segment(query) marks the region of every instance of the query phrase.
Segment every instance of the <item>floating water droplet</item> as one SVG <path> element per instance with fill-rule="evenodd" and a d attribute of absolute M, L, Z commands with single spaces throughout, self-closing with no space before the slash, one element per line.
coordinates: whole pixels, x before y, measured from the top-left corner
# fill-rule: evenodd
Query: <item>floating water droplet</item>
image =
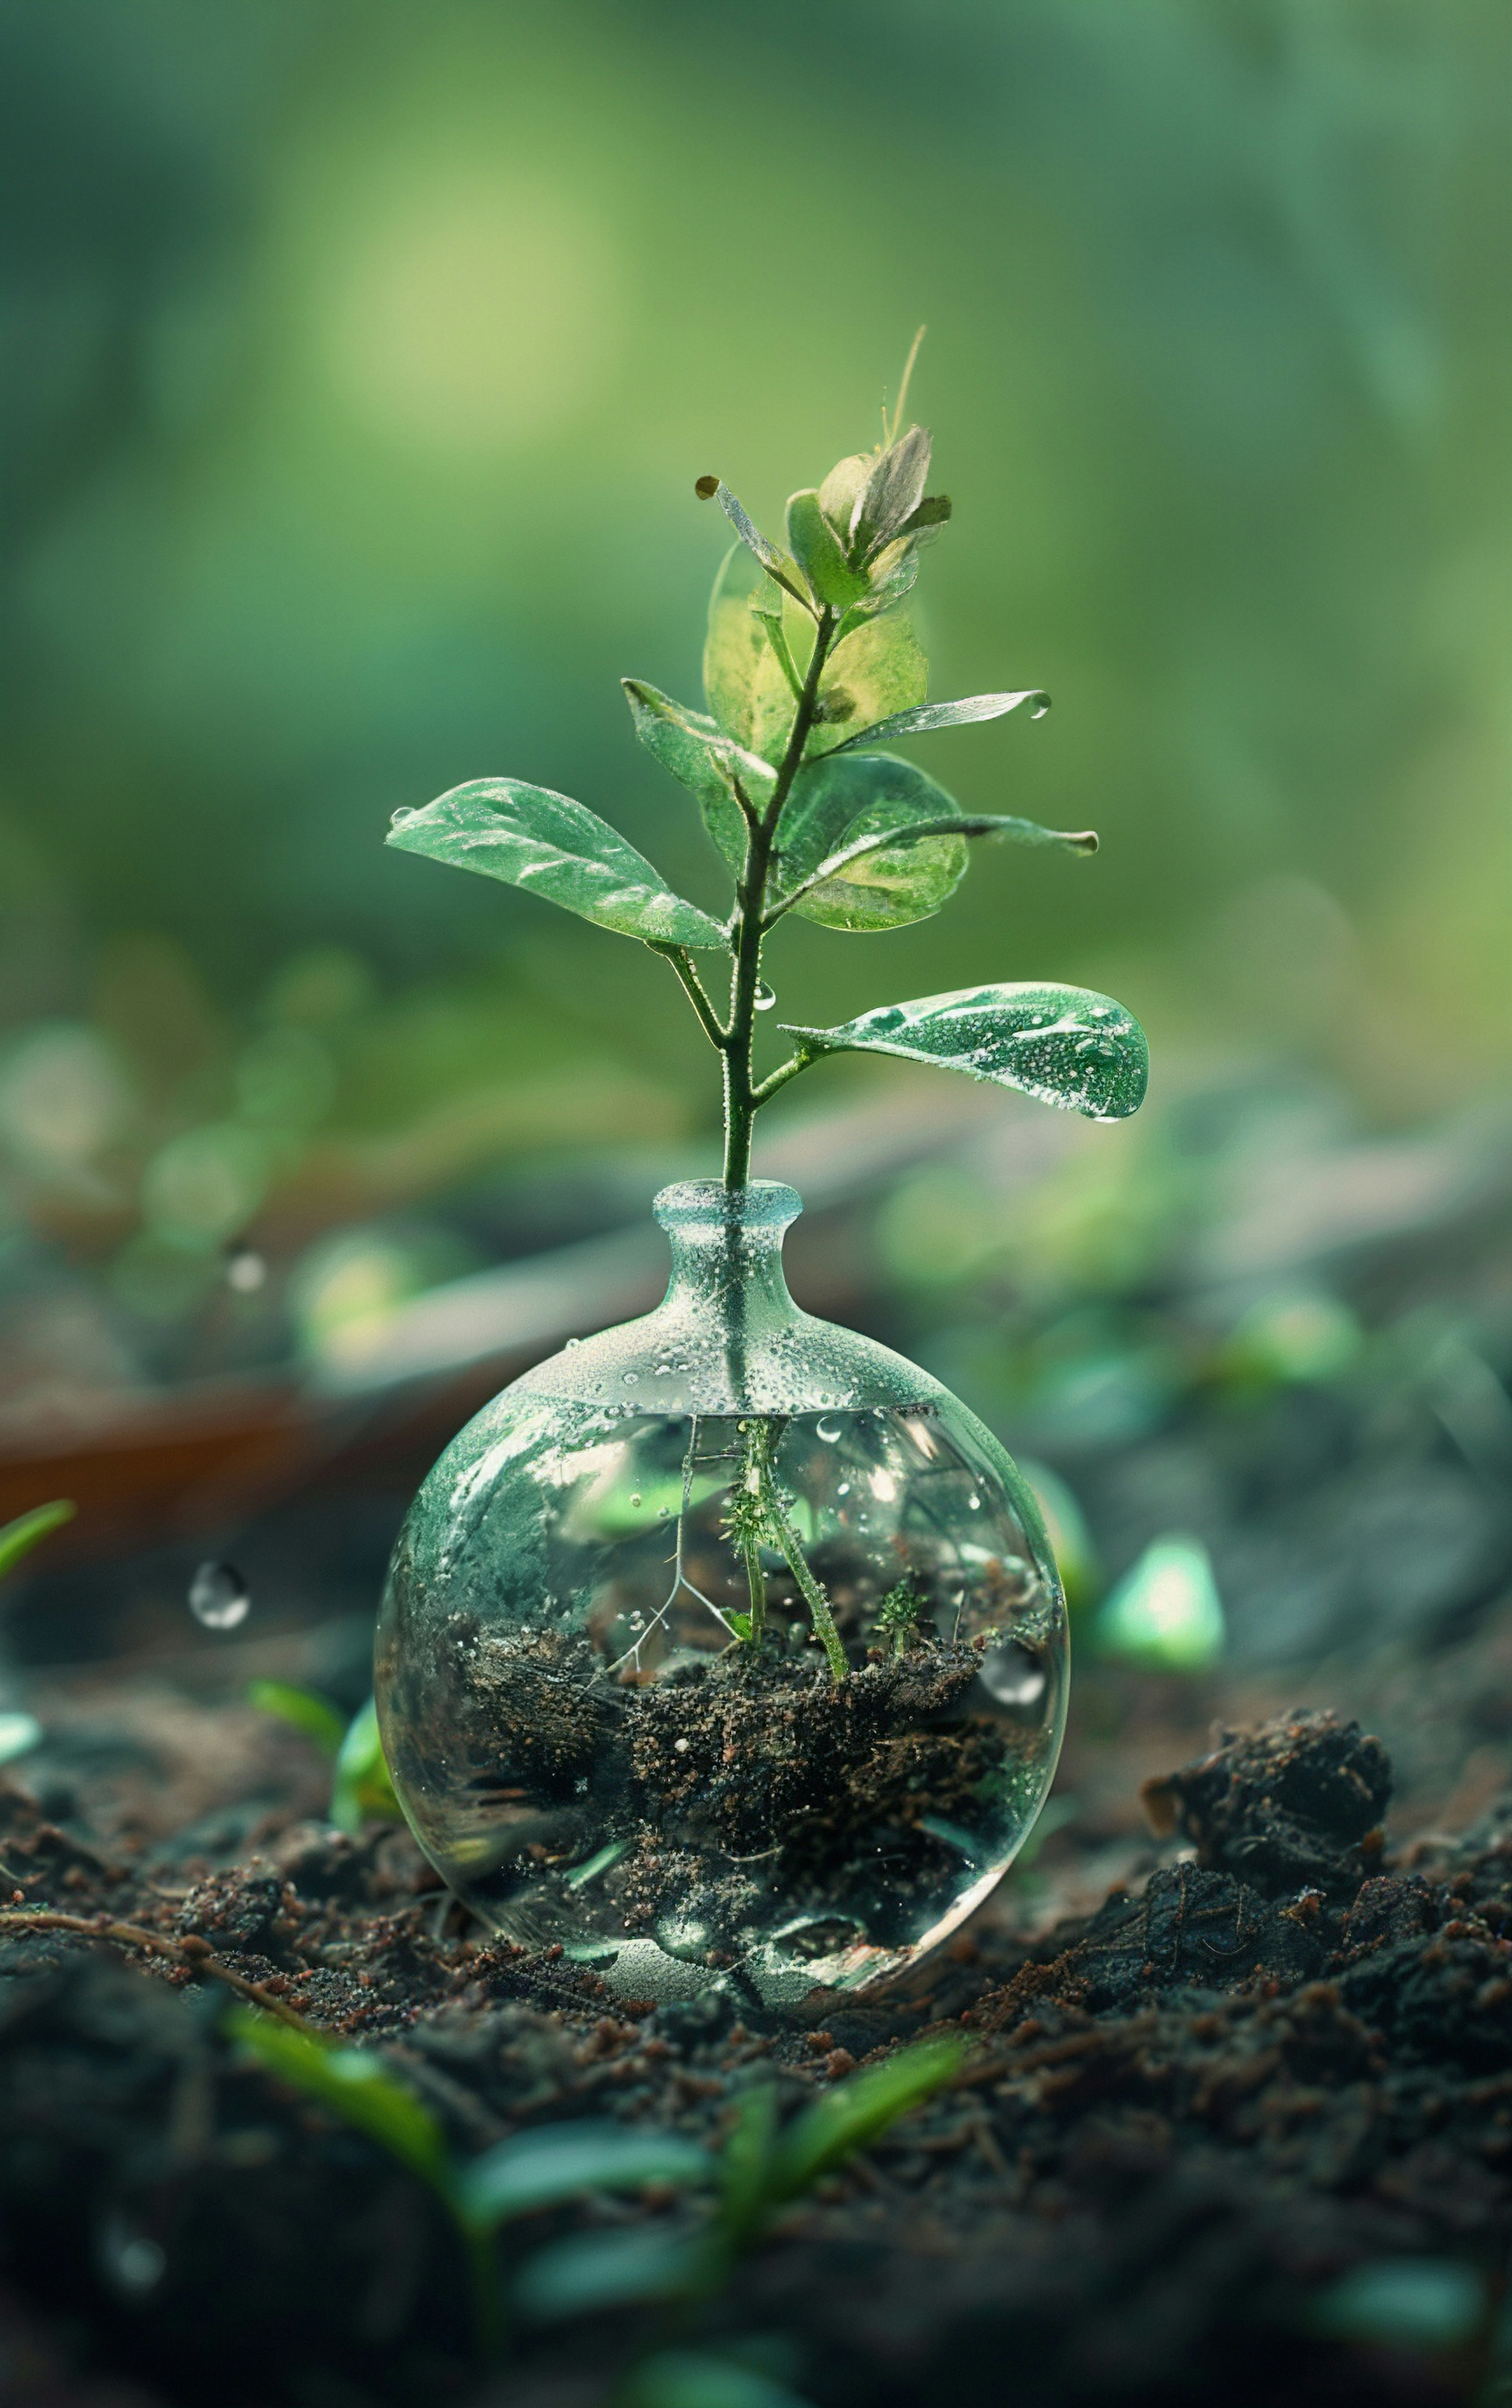
<path fill-rule="evenodd" d="M 842 1434 L 842 1424 L 836 1415 L 824 1415 L 815 1423 L 815 1435 L 826 1443 L 831 1443 L 838 1440 Z"/>
<path fill-rule="evenodd" d="M 764 980 L 757 983 L 753 1001 L 755 1010 L 758 1011 L 770 1010 L 774 1007 L 777 999 L 775 991 Z"/>
<path fill-rule="evenodd" d="M 235 1246 L 227 1251 L 224 1274 L 227 1286 L 238 1294 L 254 1294 L 265 1285 L 267 1275 L 267 1268 L 265 1258 L 251 1246 Z"/>
<path fill-rule="evenodd" d="M 166 2256 L 161 2245 L 150 2237 L 132 2231 L 118 2214 L 110 2219 L 102 2237 L 102 2255 L 106 2274 L 116 2289 L 131 2298 L 140 2298 L 157 2287 L 166 2269 Z"/>
<path fill-rule="evenodd" d="M 241 1573 L 230 1563 L 208 1561 L 198 1566 L 188 1589 L 188 1604 L 194 1618 L 205 1627 L 219 1630 L 235 1628 L 245 1619 L 251 1605 L 251 1593 Z"/>

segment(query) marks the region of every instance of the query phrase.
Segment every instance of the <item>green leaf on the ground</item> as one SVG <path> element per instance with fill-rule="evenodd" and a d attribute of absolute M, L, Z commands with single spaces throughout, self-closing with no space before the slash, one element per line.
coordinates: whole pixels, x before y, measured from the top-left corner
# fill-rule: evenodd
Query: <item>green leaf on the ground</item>
<path fill-rule="evenodd" d="M 541 2249 L 526 2260 L 513 2288 L 512 2305 L 532 2321 L 549 2322 L 621 2306 L 632 2306 L 685 2297 L 698 2286 L 708 2260 L 697 2243 L 655 2226 L 581 2233 Z"/>
<path fill-rule="evenodd" d="M 249 1704 L 288 1724 L 310 1739 L 334 1758 L 338 1755 L 348 1729 L 347 1719 L 324 1698 L 297 1686 L 274 1680 L 262 1679 L 251 1682 L 246 1692 Z"/>
<path fill-rule="evenodd" d="M 737 778 L 751 803 L 758 809 L 770 798 L 775 776 L 770 765 L 727 736 L 713 719 L 673 700 L 641 680 L 622 680 L 639 740 L 698 800 L 708 833 L 728 864 L 738 872 L 743 861 L 745 824 L 735 797 L 732 781 Z"/>
<path fill-rule="evenodd" d="M 337 1828 L 354 1834 L 366 1820 L 402 1821 L 403 1816 L 383 1754 L 374 1700 L 369 1699 L 348 1726 L 337 1755 L 329 1817 Z"/>
<path fill-rule="evenodd" d="M 19 1565 L 31 1550 L 54 1530 L 74 1518 L 77 1509 L 72 1500 L 57 1499 L 35 1508 L 0 1527 L 0 1578 L 4 1578 Z"/>
<path fill-rule="evenodd" d="M 759 2370 L 700 2351 L 666 2350 L 641 2360 L 633 2368 L 617 2393 L 618 2408 L 811 2408 L 811 2403 Z"/>
<path fill-rule="evenodd" d="M 808 747 L 809 759 L 850 744 L 891 718 L 925 703 L 929 666 L 907 618 L 890 615 L 871 618 L 834 646 L 820 681 L 818 697 L 820 720 Z"/>
<path fill-rule="evenodd" d="M 897 2119 L 953 2082 L 969 2054 L 964 2041 L 949 2038 L 917 2042 L 879 2064 L 845 2077 L 801 2112 L 781 2133 L 771 2163 L 769 2195 L 777 2201 L 798 2198 L 851 2154 L 871 2143 Z"/>
<path fill-rule="evenodd" d="M 328 2108 L 351 2127 L 365 2133 L 422 2179 L 443 2191 L 448 2185 L 448 2152 L 440 2123 L 404 2083 L 390 2072 L 377 2054 L 334 2043 L 298 2031 L 266 2014 L 238 2004 L 229 2011 L 225 2027 L 267 2071 Z"/>
<path fill-rule="evenodd" d="M 1122 1005 L 1095 992 L 1057 985 L 1001 984 L 965 989 L 881 1007 L 830 1030 L 785 1028 L 810 1055 L 841 1051 L 878 1052 L 958 1071 L 1016 1089 L 1047 1103 L 1102 1120 L 1119 1120 L 1133 1112 L 1144 1099 L 1148 1077 L 1148 1047 L 1142 1028 Z"/>
<path fill-rule="evenodd" d="M 715 2162 L 708 2151 L 676 2134 L 597 2120 L 554 2125 L 514 2136 L 469 2161 L 458 2173 L 458 2199 L 468 2222 L 482 2229 L 596 2190 L 631 2194 L 654 2184 L 684 2188 L 709 2185 L 715 2179 Z"/>
<path fill-rule="evenodd" d="M 649 861 L 598 815 L 569 797 L 511 779 L 473 781 L 397 819 L 387 836 L 389 845 L 517 885 L 610 929 L 648 942 L 724 949 L 727 939 L 713 920 L 672 891 Z"/>
<path fill-rule="evenodd" d="M 791 494 L 786 505 L 786 526 L 789 547 L 817 603 L 842 612 L 869 591 L 869 580 L 864 571 L 852 569 L 831 524 L 822 510 L 820 494 L 810 488 Z"/>
<path fill-rule="evenodd" d="M 781 761 L 792 728 L 796 704 L 785 672 L 770 640 L 763 617 L 752 609 L 753 594 L 767 582 L 742 548 L 737 544 L 722 562 L 712 594 L 703 664 L 704 687 L 709 709 L 719 727 L 741 746 L 771 764 Z"/>
<path fill-rule="evenodd" d="M 932 915 L 958 883 L 967 865 L 966 841 L 958 830 L 866 851 L 850 859 L 836 858 L 867 838 L 921 823 L 960 819 L 950 795 L 912 764 L 890 755 L 865 753 L 811 761 L 799 772 L 781 821 L 778 848 L 779 904 L 831 862 L 834 872 L 793 905 L 801 915 L 825 925 L 856 931 L 881 931 Z"/>
<path fill-rule="evenodd" d="M 855 735 L 848 735 L 830 750 L 838 752 L 865 740 L 868 744 L 892 741 L 900 737 L 994 719 L 1030 704 L 1031 719 L 1043 717 L 1049 709 L 1049 695 L 1039 689 L 1016 692 L 983 695 L 950 702 L 925 704 L 900 712 Z"/>

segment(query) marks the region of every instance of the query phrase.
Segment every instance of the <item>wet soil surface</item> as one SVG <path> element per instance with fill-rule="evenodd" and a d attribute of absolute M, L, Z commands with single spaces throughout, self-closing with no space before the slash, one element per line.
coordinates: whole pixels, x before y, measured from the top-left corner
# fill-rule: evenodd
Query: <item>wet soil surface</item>
<path fill-rule="evenodd" d="M 1484 2398 L 1487 2336 L 1326 2338 L 1318 2306 L 1350 2269 L 1404 2258 L 1478 2272 L 1494 2304 L 1512 2229 L 1512 1801 L 1491 1802 L 1457 1835 L 1387 1842 L 1392 1772 L 1381 1742 L 1327 1712 L 1294 1712 L 1220 1737 L 1146 1782 L 1142 1839 L 1131 1781 L 1122 1839 L 1059 1840 L 906 2000 L 827 2013 L 820 2028 L 757 2029 L 730 1999 L 612 2011 L 592 1977 L 467 1927 L 401 1830 L 336 1834 L 318 1818 L 325 1774 L 303 1741 L 242 1706 L 200 1704 L 147 1677 L 73 1702 L 74 1789 L 15 1779 L 0 1795 L 0 1906 L 122 1922 L 156 1938 L 159 1953 L 54 1928 L 0 1929 L 0 2392 L 19 2408 L 155 2408 L 212 2399 L 251 2408 L 404 2408 L 423 2401 L 590 2408 L 664 2327 L 652 2310 L 517 2323 L 504 2372 L 483 2378 L 470 2364 L 466 2295 L 450 2230 L 425 2190 L 379 2148 L 251 2063 L 225 2032 L 229 1975 L 382 2057 L 443 2122 L 458 2155 L 563 2119 L 615 2117 L 719 2144 L 742 2089 L 774 2081 L 785 2111 L 901 2040 L 950 2028 L 971 2044 L 959 2080 L 796 2205 L 683 2337 L 738 2345 L 819 2408 L 912 2408 L 912 2402 L 1420 2402 Z M 562 2234 L 590 2227 L 670 2229 L 690 2211 L 655 2190 L 549 2213 L 507 2229 L 505 2269 Z M 1183 1717 L 1155 1684 L 1133 1755 Z M 118 1754 L 95 1771 L 107 1721 Z"/>

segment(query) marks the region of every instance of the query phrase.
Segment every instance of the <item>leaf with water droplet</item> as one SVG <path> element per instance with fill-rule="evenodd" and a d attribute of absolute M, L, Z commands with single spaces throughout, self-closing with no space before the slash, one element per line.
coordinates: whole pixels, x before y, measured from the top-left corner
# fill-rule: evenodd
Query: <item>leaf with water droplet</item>
<path fill-rule="evenodd" d="M 746 827 L 735 797 L 734 782 L 737 779 L 749 800 L 759 810 L 770 798 L 775 778 L 770 765 L 723 733 L 714 719 L 673 700 L 641 680 L 622 680 L 638 738 L 655 758 L 697 797 L 708 834 L 728 864 L 739 872 L 743 861 Z"/>
<path fill-rule="evenodd" d="M 598 815 L 569 797 L 508 778 L 475 781 L 448 792 L 389 833 L 388 844 L 516 885 L 604 926 L 649 943 L 726 949 L 726 933 L 708 915 L 672 892 L 651 863 Z"/>
<path fill-rule="evenodd" d="M 1029 704 L 1030 718 L 1043 718 L 1049 707 L 1049 697 L 1042 689 L 983 695 L 950 702 L 927 704 L 902 710 L 830 748 L 831 752 L 841 752 L 864 740 L 871 744 L 887 742 L 904 736 L 992 720 Z"/>
<path fill-rule="evenodd" d="M 1104 996 L 1073 987 L 1015 983 L 964 989 L 885 1007 L 828 1030 L 785 1027 L 809 1055 L 843 1051 L 871 1051 L 965 1072 L 1100 1120 L 1122 1119 L 1137 1110 L 1146 1091 L 1149 1054 L 1144 1032 L 1129 1011 Z M 1095 1056 L 1082 1055 L 1078 1046 L 1093 1028 L 1107 1049 Z"/>
<path fill-rule="evenodd" d="M 966 844 L 958 829 L 889 845 L 865 842 L 920 823 L 953 822 L 959 817 L 949 795 L 912 764 L 890 755 L 867 753 L 814 762 L 800 770 L 780 824 L 778 843 L 779 910 L 787 896 L 799 914 L 822 924 L 855 931 L 877 931 L 901 926 L 933 914 L 954 890 L 967 867 Z M 811 884 L 828 866 L 830 875 Z"/>

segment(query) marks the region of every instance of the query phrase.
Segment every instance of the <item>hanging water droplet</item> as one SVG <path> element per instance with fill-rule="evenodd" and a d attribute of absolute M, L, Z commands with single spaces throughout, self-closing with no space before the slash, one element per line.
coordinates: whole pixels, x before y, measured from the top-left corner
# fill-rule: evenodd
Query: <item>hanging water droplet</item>
<path fill-rule="evenodd" d="M 974 1512 L 980 1510 L 981 1500 L 980 1496 L 973 1492 L 967 1498 L 968 1509 Z"/>
<path fill-rule="evenodd" d="M 1048 712 L 1051 707 L 1050 697 L 1046 693 L 1037 696 L 1030 708 L 1030 715 L 1031 720 L 1042 720 Z"/>
<path fill-rule="evenodd" d="M 265 1258 L 254 1249 L 248 1245 L 233 1245 L 226 1252 L 224 1276 L 227 1286 L 237 1293 L 246 1295 L 254 1294 L 265 1285 L 267 1275 L 267 1267 Z"/>
<path fill-rule="evenodd" d="M 815 1426 L 815 1435 L 826 1443 L 831 1443 L 838 1440 L 842 1434 L 842 1424 L 837 1416 L 830 1414 L 820 1417 Z"/>
<path fill-rule="evenodd" d="M 753 1000 L 755 1010 L 758 1011 L 768 1011 L 774 1007 L 777 999 L 775 992 L 765 981 L 760 981 L 757 984 Z"/>
<path fill-rule="evenodd" d="M 251 1593 L 241 1573 L 230 1563 L 208 1561 L 198 1566 L 188 1589 L 188 1604 L 194 1618 L 205 1627 L 219 1630 L 234 1628 L 245 1619 L 251 1605 Z"/>

